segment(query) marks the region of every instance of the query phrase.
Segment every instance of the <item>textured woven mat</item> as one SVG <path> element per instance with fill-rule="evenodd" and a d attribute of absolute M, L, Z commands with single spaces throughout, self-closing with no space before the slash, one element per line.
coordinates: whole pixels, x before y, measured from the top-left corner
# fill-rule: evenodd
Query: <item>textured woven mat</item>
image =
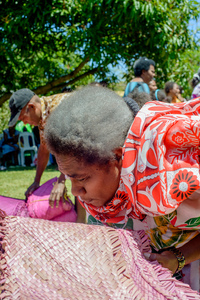
<path fill-rule="evenodd" d="M 148 249 L 149 245 L 144 232 L 130 232 L 123 230 L 117 230 L 107 227 L 70 223 L 59 223 L 36 219 L 17 217 L 1 217 L 1 235 L 3 251 L 1 258 L 1 292 L 0 299 L 17 299 L 28 300 L 39 299 L 44 300 L 59 299 L 76 299 L 80 300 L 95 299 L 102 300 L 145 299 L 174 299 L 200 299 L 199 295 L 188 286 L 172 279 L 170 272 L 155 263 L 150 263 L 143 258 L 141 252 Z"/>

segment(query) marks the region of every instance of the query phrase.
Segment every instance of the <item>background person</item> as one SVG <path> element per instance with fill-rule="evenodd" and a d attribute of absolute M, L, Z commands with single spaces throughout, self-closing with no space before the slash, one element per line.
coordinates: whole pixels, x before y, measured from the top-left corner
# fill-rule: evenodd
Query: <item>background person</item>
<path fill-rule="evenodd" d="M 145 57 L 142 57 L 135 61 L 133 68 L 134 68 L 134 72 L 135 78 L 128 83 L 125 90 L 124 94 L 124 98 L 125 97 L 136 88 L 141 92 L 151 93 L 148 85 L 151 80 L 155 77 L 155 62 L 151 59 L 149 59 Z"/>
<path fill-rule="evenodd" d="M 185 99 L 181 96 L 180 88 L 178 84 L 174 82 L 170 81 L 168 81 L 167 83 L 166 81 L 165 87 L 164 89 L 167 96 L 169 102 L 170 97 L 171 99 L 171 103 L 177 103 L 184 102 Z"/>
<path fill-rule="evenodd" d="M 13 155 L 14 159 L 14 165 L 17 166 L 18 164 L 18 159 L 19 147 L 18 145 L 19 131 L 15 129 L 15 126 L 13 126 L 8 128 L 3 131 L 2 152 L 3 156 L 2 159 L 2 163 L 1 170 L 6 170 L 6 165 L 5 167 L 6 162 L 10 157 L 11 153 Z"/>
<path fill-rule="evenodd" d="M 62 88 L 61 93 L 69 93 L 73 92 L 73 89 L 71 87 L 65 86 L 66 87 Z"/>
<path fill-rule="evenodd" d="M 193 89 L 191 97 L 192 99 L 200 96 L 200 68 L 199 68 L 198 72 L 194 74 L 193 79 L 192 77 L 191 85 Z"/>
<path fill-rule="evenodd" d="M 14 126 L 18 120 L 23 121 L 24 124 L 28 124 L 33 125 L 38 127 L 40 131 L 40 146 L 38 152 L 36 174 L 33 184 L 29 187 L 25 193 L 26 198 L 35 190 L 39 187 L 41 177 L 47 165 L 49 158 L 49 150 L 47 149 L 45 141 L 43 135 L 44 128 L 46 120 L 52 111 L 62 100 L 67 98 L 67 94 L 61 94 L 45 97 L 40 98 L 33 92 L 29 89 L 21 89 L 13 93 L 10 99 L 9 104 L 10 109 L 11 113 L 11 117 L 9 122 L 9 126 Z M 50 202 L 53 206 L 55 199 L 57 202 L 57 206 L 61 197 L 62 197 L 65 185 L 65 179 L 62 173 L 54 187 L 50 196 Z"/>
<path fill-rule="evenodd" d="M 34 92 L 29 89 L 25 88 L 26 89 L 21 89 L 12 94 L 9 102 L 9 106 L 11 111 L 11 117 L 9 122 L 9 126 L 12 126 L 16 124 L 17 120 L 20 120 L 27 124 L 38 126 L 40 135 L 40 144 L 37 158 L 36 175 L 33 184 L 29 187 L 25 193 L 26 198 L 36 190 L 39 186 L 41 177 L 47 165 L 49 158 L 49 151 L 46 144 L 44 137 L 44 130 L 47 120 L 54 109 L 63 101 L 67 100 L 71 93 L 66 93 L 58 94 L 46 97 L 39 98 Z M 54 207 L 54 201 L 58 207 L 61 198 L 65 190 L 65 176 L 61 173 L 51 192 L 49 199 L 49 203 L 51 207 Z M 85 212 L 78 203 L 77 205 L 77 213 L 78 215 L 77 222 L 84 222 L 85 218 Z"/>
<path fill-rule="evenodd" d="M 73 193 L 90 215 L 89 223 L 105 224 L 116 228 L 133 229 L 145 229 L 149 234 L 152 246 L 155 250 L 162 249 L 162 253 L 154 253 L 154 259 L 175 273 L 179 272 L 184 266 L 200 258 L 200 239 L 198 221 L 200 213 L 199 204 L 200 177 L 199 170 L 199 144 L 200 112 L 200 100 L 192 101 L 176 107 L 177 113 L 174 112 L 174 105 L 155 101 L 146 103 L 136 115 L 135 119 L 130 109 L 120 97 L 110 90 L 91 86 L 75 92 L 69 99 L 68 107 L 64 101 L 52 114 L 48 120 L 45 130 L 45 134 L 48 146 L 55 156 L 60 170 L 71 180 Z M 190 123 L 190 131 L 187 130 Z"/>
<path fill-rule="evenodd" d="M 169 102 L 169 97 L 167 98 L 165 91 L 161 89 L 156 89 L 158 90 L 152 91 L 150 92 L 150 96 L 153 101 L 161 101 L 171 103 L 171 97 Z"/>
<path fill-rule="evenodd" d="M 155 79 L 152 79 L 149 83 L 148 85 L 151 93 L 151 91 L 156 91 L 158 89 Z"/>
<path fill-rule="evenodd" d="M 145 92 L 141 92 L 137 89 L 134 89 L 133 91 L 129 93 L 127 97 L 123 97 L 124 101 L 126 102 L 128 106 L 131 106 L 132 111 L 135 111 L 135 106 L 137 102 L 138 107 L 138 111 L 137 112 L 142 108 L 144 104 L 152 100 L 149 94 Z M 133 100 L 135 101 L 132 101 Z"/>
<path fill-rule="evenodd" d="M 93 81 L 95 82 L 91 82 L 89 85 L 93 86 L 97 86 L 108 87 L 108 83 L 105 81 L 99 81 L 101 82 Z"/>

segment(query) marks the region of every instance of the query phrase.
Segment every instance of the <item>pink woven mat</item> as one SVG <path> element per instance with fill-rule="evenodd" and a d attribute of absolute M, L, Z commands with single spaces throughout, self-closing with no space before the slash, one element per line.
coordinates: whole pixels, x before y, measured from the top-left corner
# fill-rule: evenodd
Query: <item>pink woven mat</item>
<path fill-rule="evenodd" d="M 71 223 L 53 222 L 44 220 L 18 217 L 4 217 L 2 212 L 1 225 L 1 231 L 2 246 L 5 250 L 1 257 L 1 292 L 0 299 L 32 300 L 36 299 L 47 300 L 75 299 L 79 300 L 94 299 L 102 300 L 145 299 L 159 300 L 166 299 L 180 300 L 189 299 L 200 299 L 200 295 L 191 290 L 189 286 L 181 283 L 171 277 L 171 273 L 156 263 L 150 263 L 143 258 L 142 251 L 150 249 L 148 240 L 143 231 L 131 232 L 123 230 L 117 230 L 107 227 Z"/>

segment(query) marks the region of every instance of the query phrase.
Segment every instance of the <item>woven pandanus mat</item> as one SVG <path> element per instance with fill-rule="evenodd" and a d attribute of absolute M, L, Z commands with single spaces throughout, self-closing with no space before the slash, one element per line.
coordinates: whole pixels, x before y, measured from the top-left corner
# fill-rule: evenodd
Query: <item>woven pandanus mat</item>
<path fill-rule="evenodd" d="M 171 277 L 171 273 L 156 263 L 151 263 L 145 260 L 141 252 L 149 248 L 148 240 L 143 231 L 133 232 L 122 230 L 116 230 L 108 227 L 58 222 L 19 217 L 2 217 L 1 224 L 2 253 L 1 258 L 1 292 L 0 299 L 17 299 L 28 300 L 39 299 L 43 300 L 60 299 L 93 299 L 113 300 L 134 299 L 175 299 L 200 299 L 200 296 L 187 285 L 181 283 Z"/>

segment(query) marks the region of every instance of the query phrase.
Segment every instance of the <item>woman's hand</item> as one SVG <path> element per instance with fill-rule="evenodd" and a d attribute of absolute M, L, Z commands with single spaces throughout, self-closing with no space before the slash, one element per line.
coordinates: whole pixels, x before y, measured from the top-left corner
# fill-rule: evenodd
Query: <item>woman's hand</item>
<path fill-rule="evenodd" d="M 174 274 L 176 271 L 178 267 L 178 261 L 176 257 L 173 252 L 169 251 L 164 251 L 160 254 L 154 253 L 143 253 L 145 258 L 150 261 L 154 261 L 156 260 L 164 267 L 169 269 Z"/>
<path fill-rule="evenodd" d="M 163 267 L 167 268 L 173 272 L 173 274 L 175 273 L 178 267 L 178 260 L 173 252 L 168 250 L 164 251 L 160 254 L 154 253 L 143 253 L 145 258 L 150 261 L 152 261 L 157 260 Z M 200 235 L 197 230 L 197 235 L 192 239 L 179 248 L 176 248 L 184 255 L 185 261 L 185 265 L 197 260 L 200 259 L 200 250 L 199 252 L 200 246 Z"/>

